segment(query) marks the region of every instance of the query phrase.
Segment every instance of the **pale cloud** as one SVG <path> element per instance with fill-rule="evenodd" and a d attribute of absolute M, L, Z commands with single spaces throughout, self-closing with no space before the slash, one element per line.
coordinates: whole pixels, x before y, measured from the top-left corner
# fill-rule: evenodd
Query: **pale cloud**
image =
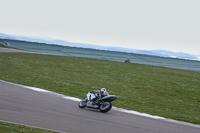
<path fill-rule="evenodd" d="M 200 32 L 200 20 L 199 16 L 200 8 L 199 9 L 200 1 L 198 0 L 122 0 L 103 0 L 99 1 L 89 0 L 28 0 L 0 0 L 1 5 L 0 12 L 1 17 L 0 26 L 0 32 L 4 33 L 13 34 L 36 36 L 50 37 L 68 41 L 103 45 L 127 47 L 137 49 L 162 49 L 177 52 L 184 52 L 192 54 L 200 54 L 200 38 L 199 40 Z"/>

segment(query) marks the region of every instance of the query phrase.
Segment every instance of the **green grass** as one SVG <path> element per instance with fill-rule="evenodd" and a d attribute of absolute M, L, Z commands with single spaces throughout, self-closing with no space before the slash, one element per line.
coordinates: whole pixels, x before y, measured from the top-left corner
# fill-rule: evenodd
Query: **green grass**
<path fill-rule="evenodd" d="M 25 126 L 21 125 L 11 124 L 12 123 L 2 122 L 0 120 L 0 133 L 57 133 L 55 132 L 54 132 L 46 130 L 36 128 L 32 127 Z"/>
<path fill-rule="evenodd" d="M 162 67 L 138 64 L 134 63 L 127 63 L 103 60 L 85 58 L 61 56 L 18 53 L 0 53 L 0 79 L 3 80 L 12 82 L 41 88 L 63 94 L 80 98 L 86 97 L 86 92 L 93 90 L 97 90 L 103 87 L 107 88 L 108 92 L 112 95 L 117 95 L 119 98 L 112 104 L 117 107 L 141 112 L 184 121 L 200 124 L 200 72 L 190 71 L 185 70 Z"/>

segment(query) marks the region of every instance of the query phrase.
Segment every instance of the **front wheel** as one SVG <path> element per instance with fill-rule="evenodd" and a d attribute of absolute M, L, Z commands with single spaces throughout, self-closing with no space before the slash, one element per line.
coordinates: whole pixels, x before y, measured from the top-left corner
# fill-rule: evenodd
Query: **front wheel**
<path fill-rule="evenodd" d="M 111 102 L 104 102 L 104 104 L 100 105 L 100 111 L 104 113 L 109 111 L 112 107 L 112 106 Z"/>
<path fill-rule="evenodd" d="M 86 103 L 87 99 L 86 97 L 85 99 L 81 100 L 78 104 L 79 107 L 82 108 L 86 107 Z"/>

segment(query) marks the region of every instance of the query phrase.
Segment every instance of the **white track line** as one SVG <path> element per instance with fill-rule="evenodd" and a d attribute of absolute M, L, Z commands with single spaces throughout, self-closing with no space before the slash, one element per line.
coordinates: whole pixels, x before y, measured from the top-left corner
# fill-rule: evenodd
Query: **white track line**
<path fill-rule="evenodd" d="M 157 119 L 169 122 L 178 124 L 182 125 L 195 127 L 200 128 L 200 125 L 196 124 L 189 123 L 187 122 L 179 121 L 175 120 L 162 117 L 158 116 L 150 115 L 151 114 L 141 113 L 136 111 L 123 109 L 121 108 L 113 107 L 112 109 L 122 112 L 136 115 L 150 118 Z M 74 97 L 68 96 L 61 94 L 60 94 L 46 90 L 39 88 L 27 86 L 13 83 L 1 80 L 0 81 L 5 82 L 9 84 L 15 85 L 18 86 L 29 89 L 35 91 L 44 93 L 55 96 L 70 100 L 75 101 L 80 101 L 81 99 Z"/>

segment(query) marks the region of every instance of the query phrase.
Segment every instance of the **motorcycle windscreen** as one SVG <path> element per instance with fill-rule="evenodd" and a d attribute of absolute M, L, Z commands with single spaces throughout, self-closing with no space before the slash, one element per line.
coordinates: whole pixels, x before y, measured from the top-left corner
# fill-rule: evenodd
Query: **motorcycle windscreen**
<path fill-rule="evenodd" d="M 87 99 L 90 100 L 94 99 L 95 97 L 95 95 L 91 93 L 88 93 L 87 95 Z"/>

